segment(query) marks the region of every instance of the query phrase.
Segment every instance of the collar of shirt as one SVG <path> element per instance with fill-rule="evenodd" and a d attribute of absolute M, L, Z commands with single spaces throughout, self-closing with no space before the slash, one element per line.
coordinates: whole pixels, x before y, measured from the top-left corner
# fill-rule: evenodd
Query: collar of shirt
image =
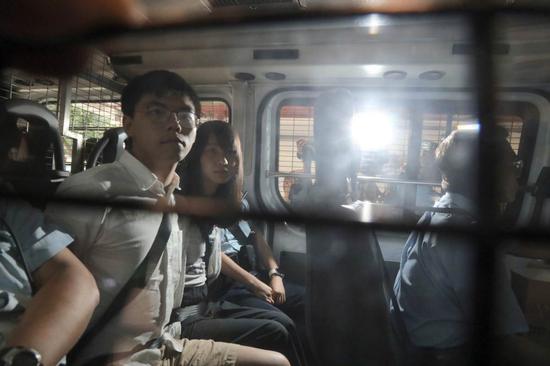
<path fill-rule="evenodd" d="M 134 179 L 137 187 L 143 191 L 150 191 L 159 195 L 165 196 L 166 192 L 164 184 L 158 180 L 157 176 L 150 171 L 147 167 L 127 151 L 124 151 L 118 161 L 129 173 Z M 179 189 L 179 176 L 175 173 L 173 181 L 168 185 L 175 185 L 175 188 Z"/>
<path fill-rule="evenodd" d="M 447 192 L 438 202 L 436 206 L 439 207 L 458 208 L 463 210 L 475 217 L 477 216 L 477 208 L 473 200 L 470 199 L 463 195 L 456 193 L 451 192 Z"/>

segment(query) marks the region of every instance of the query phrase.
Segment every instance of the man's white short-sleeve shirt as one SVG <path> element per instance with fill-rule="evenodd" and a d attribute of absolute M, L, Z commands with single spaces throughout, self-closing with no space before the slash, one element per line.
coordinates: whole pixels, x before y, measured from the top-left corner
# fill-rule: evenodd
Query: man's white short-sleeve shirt
<path fill-rule="evenodd" d="M 121 207 L 121 202 L 130 197 L 154 203 L 157 198 L 166 195 L 164 186 L 151 171 L 129 153 L 125 151 L 117 162 L 100 166 L 70 177 L 59 187 L 57 195 L 64 198 L 72 198 L 86 201 L 76 204 L 50 204 L 47 209 L 47 214 L 53 221 L 66 228 L 75 238 L 74 251 L 94 275 L 100 292 L 100 302 L 90 324 L 94 324 L 106 310 L 118 292 L 125 284 L 147 254 L 154 240 L 162 219 L 162 213 L 141 209 Z M 124 352 L 165 333 L 164 326 L 168 323 L 172 309 L 182 304 L 186 258 L 184 245 L 188 242 L 190 219 L 169 213 L 172 230 L 164 252 L 145 289 L 126 306 L 122 314 L 109 323 L 84 352 L 84 359 L 89 359 L 107 352 Z M 112 202 L 111 206 L 92 203 Z M 170 333 L 178 333 L 173 328 Z"/>

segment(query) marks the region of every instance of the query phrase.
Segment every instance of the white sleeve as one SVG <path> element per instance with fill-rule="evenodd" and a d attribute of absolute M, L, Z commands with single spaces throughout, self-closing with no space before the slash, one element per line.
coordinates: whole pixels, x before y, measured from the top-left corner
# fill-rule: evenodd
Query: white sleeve
<path fill-rule="evenodd" d="M 77 256 L 85 258 L 86 254 L 94 242 L 96 242 L 100 234 L 107 214 L 111 208 L 92 205 L 86 205 L 86 203 L 74 204 L 53 202 L 48 205 L 45 212 L 48 219 L 65 229 L 75 238 L 75 242 L 71 247 Z M 101 194 L 101 190 L 97 186 L 94 193 L 89 185 L 79 184 L 75 184 L 70 177 L 57 189 L 56 196 L 64 198 L 87 199 Z"/>

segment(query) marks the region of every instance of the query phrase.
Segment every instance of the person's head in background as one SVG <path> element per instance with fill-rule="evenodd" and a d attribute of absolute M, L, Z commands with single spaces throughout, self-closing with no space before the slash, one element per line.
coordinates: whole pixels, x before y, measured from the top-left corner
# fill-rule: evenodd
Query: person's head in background
<path fill-rule="evenodd" d="M 476 201 L 478 197 L 477 187 L 480 156 L 479 155 L 478 130 L 456 130 L 441 142 L 436 151 L 436 160 L 442 174 L 442 187 L 444 191 L 461 194 Z M 517 158 L 507 139 L 508 132 L 503 127 L 496 127 L 492 142 L 496 161 L 491 162 L 495 167 L 496 174 L 494 187 L 497 200 L 502 204 L 514 201 L 518 188 L 518 184 L 514 168 L 514 163 Z"/>
<path fill-rule="evenodd" d="M 441 175 L 437 165 L 435 154 L 436 149 L 438 145 L 433 142 L 423 142 L 421 145 L 420 164 L 418 176 L 419 180 L 431 182 L 436 182 L 441 179 Z"/>
<path fill-rule="evenodd" d="M 166 175 L 174 169 L 176 164 L 184 158 L 190 150 L 195 138 L 197 123 L 200 112 L 200 101 L 195 92 L 185 80 L 175 73 L 164 70 L 156 70 L 136 77 L 129 82 L 123 90 L 121 96 L 121 106 L 123 114 L 123 125 L 128 136 L 127 147 L 131 154 L 154 173 L 162 179 L 162 175 Z"/>
<path fill-rule="evenodd" d="M 236 202 L 240 202 L 242 191 L 243 172 L 241 147 L 239 137 L 227 122 L 216 120 L 203 122 L 198 128 L 195 142 L 191 150 L 177 170 L 182 182 L 182 193 L 186 195 L 206 196 L 226 199 Z"/>

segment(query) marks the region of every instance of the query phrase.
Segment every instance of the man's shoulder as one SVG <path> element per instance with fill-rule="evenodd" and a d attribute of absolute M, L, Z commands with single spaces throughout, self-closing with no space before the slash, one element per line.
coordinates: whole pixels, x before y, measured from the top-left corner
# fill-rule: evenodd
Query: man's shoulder
<path fill-rule="evenodd" d="M 133 181 L 128 173 L 121 164 L 115 162 L 95 167 L 80 173 L 75 174 L 67 178 L 59 187 L 57 191 L 57 195 L 66 196 L 71 196 L 78 194 L 87 196 L 102 197 L 108 197 L 117 194 L 121 189 L 128 190 L 133 187 Z"/>

